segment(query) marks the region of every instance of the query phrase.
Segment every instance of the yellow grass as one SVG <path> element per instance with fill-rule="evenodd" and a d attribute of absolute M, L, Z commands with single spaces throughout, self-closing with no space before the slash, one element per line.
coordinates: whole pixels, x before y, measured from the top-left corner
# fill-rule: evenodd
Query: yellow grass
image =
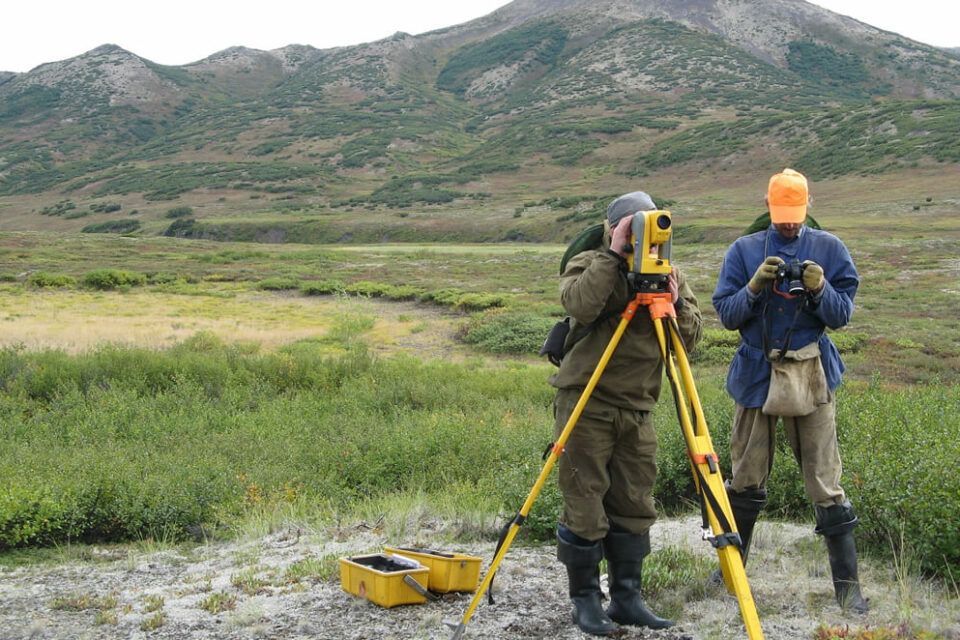
<path fill-rule="evenodd" d="M 413 349 L 427 355 L 437 355 L 452 348 L 452 335 L 461 319 L 430 307 L 352 298 L 308 297 L 262 292 L 239 292 L 233 297 L 188 296 L 158 292 L 135 292 L 29 291 L 0 289 L 0 347 L 22 345 L 31 350 L 53 348 L 77 354 L 104 343 L 133 345 L 152 348 L 166 347 L 202 331 L 210 332 L 229 342 L 255 343 L 268 351 L 301 339 L 322 338 L 343 315 L 375 316 L 376 322 L 365 338 L 375 350 L 386 352 Z"/>

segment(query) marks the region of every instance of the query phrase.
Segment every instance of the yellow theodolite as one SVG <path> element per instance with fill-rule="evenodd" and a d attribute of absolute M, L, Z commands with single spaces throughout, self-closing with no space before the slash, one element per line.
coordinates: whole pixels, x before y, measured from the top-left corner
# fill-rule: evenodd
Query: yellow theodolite
<path fill-rule="evenodd" d="M 703 538 L 716 548 L 725 585 L 737 598 L 749 640 L 761 640 L 764 636 L 745 571 L 740 550 L 741 544 L 702 407 L 676 319 L 676 312 L 669 289 L 669 277 L 671 273 L 672 217 L 668 210 L 638 211 L 633 217 L 631 231 L 632 254 L 628 256 L 628 279 L 636 295 L 621 314 L 621 320 L 559 437 L 551 446 L 545 464 L 520 510 L 501 535 L 493 561 L 460 622 L 449 625 L 455 629 L 454 640 L 461 638 L 483 595 L 489 588 L 497 570 L 543 487 L 632 318 L 641 306 L 646 307 L 653 322 L 667 376 L 671 386 L 679 420 L 687 448 L 696 489 L 700 498 L 703 517 Z"/>

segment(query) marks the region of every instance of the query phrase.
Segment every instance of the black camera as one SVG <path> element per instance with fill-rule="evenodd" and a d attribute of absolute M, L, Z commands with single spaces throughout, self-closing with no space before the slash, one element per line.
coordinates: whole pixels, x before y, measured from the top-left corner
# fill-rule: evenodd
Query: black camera
<path fill-rule="evenodd" d="M 783 263 L 779 265 L 776 275 L 776 282 L 778 286 L 784 283 L 787 284 L 788 293 L 796 296 L 804 294 L 805 288 L 802 280 L 804 271 L 807 266 L 797 261 L 793 261 L 789 263 Z"/>

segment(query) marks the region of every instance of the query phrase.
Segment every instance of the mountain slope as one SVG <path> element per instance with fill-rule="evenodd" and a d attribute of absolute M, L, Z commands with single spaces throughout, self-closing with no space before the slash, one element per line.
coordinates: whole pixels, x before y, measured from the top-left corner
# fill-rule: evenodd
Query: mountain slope
<path fill-rule="evenodd" d="M 194 204 L 248 199 L 238 211 L 427 205 L 498 199 L 489 182 L 522 175 L 520 182 L 542 182 L 571 168 L 604 165 L 625 176 L 654 173 L 678 165 L 709 169 L 725 162 L 790 163 L 817 177 L 959 161 L 960 151 L 950 131 L 960 120 L 960 60 L 948 51 L 923 45 L 797 0 L 518 0 L 478 20 L 416 36 L 401 33 L 377 42 L 325 50 L 296 45 L 266 52 L 236 46 L 180 68 L 158 65 L 109 44 L 77 57 L 0 79 L 0 193 L 18 213 L 49 206 L 56 199 L 96 204 L 120 199 L 158 219 L 165 201 L 186 197 Z"/>

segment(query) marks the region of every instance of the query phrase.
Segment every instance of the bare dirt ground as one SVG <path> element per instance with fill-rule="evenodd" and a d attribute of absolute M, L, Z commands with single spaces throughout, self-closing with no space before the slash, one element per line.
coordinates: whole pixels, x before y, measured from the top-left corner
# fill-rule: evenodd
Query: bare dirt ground
<path fill-rule="evenodd" d="M 292 527 L 257 539 L 147 552 L 126 547 L 88 548 L 83 559 L 0 570 L 0 639 L 232 639 L 275 638 L 304 639 L 429 639 L 453 637 L 443 621 L 460 622 L 472 596 L 468 594 L 445 594 L 438 602 L 385 609 L 342 591 L 336 571 L 324 578 L 295 576 L 290 568 L 311 560 L 328 559 L 377 551 L 385 544 L 406 544 L 363 526 L 311 532 Z M 749 577 L 767 639 L 809 639 L 820 624 L 876 627 L 908 620 L 951 639 L 960 638 L 960 609 L 956 599 L 943 598 L 926 583 L 912 582 L 909 594 L 903 595 L 878 562 L 865 562 L 861 574 L 874 611 L 864 617 L 846 617 L 833 602 L 824 549 L 807 526 L 760 522 L 752 550 Z M 565 577 L 552 545 L 514 545 L 506 556 L 495 583 L 495 605 L 482 601 L 466 628 L 465 638 L 546 638 L 576 640 L 587 638 L 571 625 Z M 686 601 L 676 627 L 661 632 L 628 628 L 619 637 L 627 639 L 704 640 L 746 637 L 740 622 L 737 602 L 720 588 L 710 588 L 700 597 Z M 699 522 L 695 517 L 660 521 L 653 529 L 654 552 L 670 545 L 713 556 L 712 548 L 699 540 Z M 493 544 L 481 543 L 454 549 L 484 557 L 484 572 L 493 554 Z M 223 612 L 210 612 L 211 595 L 227 603 Z M 429 539 L 429 532 L 421 532 L 416 540 Z"/>

